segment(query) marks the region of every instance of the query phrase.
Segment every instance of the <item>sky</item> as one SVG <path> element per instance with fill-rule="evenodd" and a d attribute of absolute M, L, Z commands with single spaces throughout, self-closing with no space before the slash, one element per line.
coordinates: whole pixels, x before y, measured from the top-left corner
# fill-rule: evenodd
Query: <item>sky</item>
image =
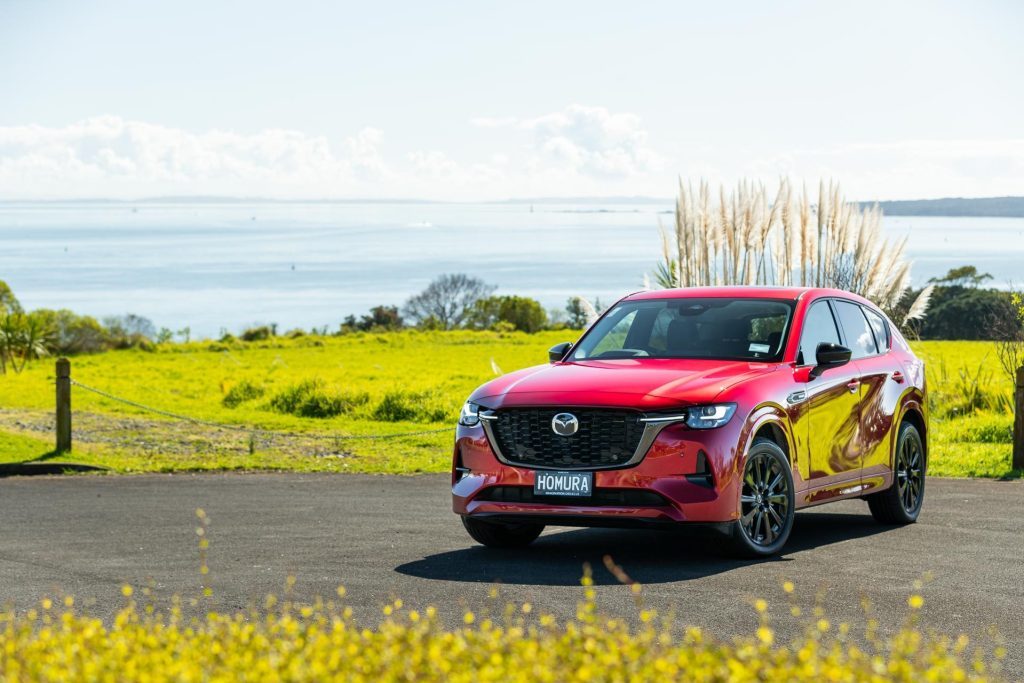
<path fill-rule="evenodd" d="M 1024 195 L 1024 4 L 1015 0 L 956 2 L 579 2 L 213 2 L 104 2 L 0 0 L 0 199 L 27 199 L 220 195 L 278 198 L 408 198 L 466 201 L 527 197 L 673 196 L 679 178 L 732 183 L 744 177 L 773 184 L 781 175 L 815 186 L 819 177 L 837 179 L 853 200 Z"/>

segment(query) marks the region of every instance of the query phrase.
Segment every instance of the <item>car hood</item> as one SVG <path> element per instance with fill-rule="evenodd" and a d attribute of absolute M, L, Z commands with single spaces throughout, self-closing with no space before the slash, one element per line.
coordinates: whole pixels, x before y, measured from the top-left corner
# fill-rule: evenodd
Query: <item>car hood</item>
<path fill-rule="evenodd" d="M 652 410 L 712 402 L 725 389 L 735 384 L 774 371 L 778 365 L 735 361 L 684 359 L 657 359 L 645 358 L 601 361 L 577 361 L 532 367 L 500 377 L 478 388 L 469 399 L 488 408 L 543 406 L 580 406 L 623 407 Z"/>

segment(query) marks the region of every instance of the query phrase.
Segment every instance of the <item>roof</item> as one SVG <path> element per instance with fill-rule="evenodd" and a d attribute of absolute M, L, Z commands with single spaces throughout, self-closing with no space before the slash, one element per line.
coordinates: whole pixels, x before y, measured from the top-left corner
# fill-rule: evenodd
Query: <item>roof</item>
<path fill-rule="evenodd" d="M 804 287 L 739 286 L 721 286 L 719 287 L 692 287 L 641 291 L 627 296 L 624 300 L 639 300 L 700 297 L 715 298 L 752 298 L 797 300 L 809 293 L 821 296 L 832 296 L 846 298 L 864 303 L 870 303 L 861 296 L 841 290 L 828 288 Z"/>
<path fill-rule="evenodd" d="M 776 287 L 754 286 L 723 286 L 719 287 L 691 287 L 642 291 L 630 295 L 625 299 L 632 300 L 701 297 L 716 298 L 720 297 L 724 298 L 735 297 L 775 299 L 797 299 L 805 293 L 814 289 L 805 287 Z"/>

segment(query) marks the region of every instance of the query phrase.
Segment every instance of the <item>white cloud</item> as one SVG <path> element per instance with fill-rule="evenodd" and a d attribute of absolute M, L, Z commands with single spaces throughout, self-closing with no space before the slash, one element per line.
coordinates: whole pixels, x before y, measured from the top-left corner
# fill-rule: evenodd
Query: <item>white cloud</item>
<path fill-rule="evenodd" d="M 663 158 L 647 145 L 648 135 L 638 115 L 627 112 L 614 113 L 604 107 L 572 104 L 559 111 L 525 119 L 513 117 L 478 117 L 469 121 L 479 128 L 511 128 L 531 132 L 533 137 L 528 168 L 531 173 L 542 173 L 553 177 L 578 175 L 607 180 L 639 176 L 660 170 L 664 165 Z"/>
<path fill-rule="evenodd" d="M 518 126 L 534 132 L 538 154 L 535 163 L 541 165 L 551 163 L 579 173 L 605 177 L 626 177 L 646 174 L 660 169 L 663 161 L 656 152 L 647 146 L 647 132 L 642 126 L 640 117 L 631 113 L 614 113 L 603 107 L 595 107 L 573 104 L 563 110 L 520 122 Z"/>
<path fill-rule="evenodd" d="M 350 154 L 352 168 L 363 177 L 371 179 L 379 179 L 387 177 L 390 173 L 378 149 L 383 137 L 383 133 L 377 129 L 369 127 L 363 129 L 355 136 L 347 138 L 347 143 Z"/>
<path fill-rule="evenodd" d="M 388 171 L 377 150 L 381 132 L 367 128 L 348 140 L 348 157 L 335 156 L 326 137 L 273 128 L 249 135 L 217 130 L 200 133 L 108 116 L 90 119 L 60 128 L 34 126 L 0 127 L 0 186 L 8 197 L 137 196 L 141 194 L 233 194 L 283 196 L 364 189 L 361 179 L 383 176 Z"/>
<path fill-rule="evenodd" d="M 35 125 L 0 127 L 0 198 L 132 197 L 181 194 L 286 197 L 415 197 L 464 200 L 530 196 L 611 195 L 640 194 L 667 196 L 673 192 L 676 174 L 731 183 L 742 176 L 771 181 L 783 174 L 815 184 L 819 177 L 839 179 L 848 197 L 867 199 L 1020 194 L 1024 184 L 1024 140 L 930 140 L 852 144 L 796 150 L 751 160 L 742 149 L 727 151 L 712 145 L 688 149 L 685 167 L 657 153 L 640 118 L 634 114 L 575 104 L 561 110 L 529 118 L 504 117 L 472 120 L 478 127 L 471 152 L 434 148 L 386 154 L 384 132 L 369 126 L 338 141 L 294 130 L 270 129 L 248 134 L 221 130 L 198 132 L 110 116 L 96 117 L 58 128 Z"/>

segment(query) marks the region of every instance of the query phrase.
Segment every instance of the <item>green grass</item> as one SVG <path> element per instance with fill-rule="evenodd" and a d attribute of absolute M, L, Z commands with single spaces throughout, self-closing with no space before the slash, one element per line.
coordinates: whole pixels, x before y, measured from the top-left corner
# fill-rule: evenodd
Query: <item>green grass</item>
<path fill-rule="evenodd" d="M 1024 473 L 1011 468 L 1013 407 L 1012 383 L 1000 367 L 993 342 L 974 341 L 931 341 L 913 344 L 915 351 L 925 361 L 929 393 L 932 459 L 929 465 L 929 474 L 936 476 L 972 477 L 1021 477 Z"/>
<path fill-rule="evenodd" d="M 53 439 L 45 440 L 25 435 L 4 432 L 0 432 L 0 463 L 17 463 L 25 461 L 36 461 L 48 458 L 53 450 Z"/>
<path fill-rule="evenodd" d="M 76 434 L 75 459 L 125 471 L 264 469 L 405 473 L 445 471 L 451 465 L 452 431 L 393 439 L 332 440 L 331 435 L 373 436 L 452 428 L 463 400 L 480 384 L 495 376 L 494 365 L 508 371 L 545 362 L 548 347 L 576 336 L 572 333 L 408 332 L 273 340 L 251 343 L 197 343 L 163 346 L 156 352 L 118 351 L 72 359 L 72 376 L 80 382 L 146 405 L 211 421 L 303 435 L 298 438 L 269 436 L 262 432 L 228 432 L 179 423 L 75 388 L 73 394 Z M 23 374 L 0 377 L 0 436 L 21 431 L 15 423 L 44 424 L 53 409 L 53 363 L 48 360 L 34 363 Z M 115 438 L 80 446 L 79 431 Z M 15 446 L 9 446 L 12 461 L 23 459 Z"/>
<path fill-rule="evenodd" d="M 74 388 L 75 452 L 66 459 L 125 472 L 246 469 L 396 473 L 442 472 L 450 466 L 452 431 L 390 439 L 347 439 L 334 436 L 373 436 L 451 428 L 464 398 L 478 385 L 494 376 L 494 365 L 505 372 L 545 362 L 548 347 L 574 337 L 575 333 L 406 332 L 383 334 L 362 333 L 341 337 L 278 338 L 254 343 L 196 343 L 160 347 L 156 352 L 122 351 L 73 358 L 72 376 L 80 382 L 153 407 L 210 421 L 246 427 L 241 431 L 226 431 L 172 420 Z M 914 347 L 927 362 L 932 411 L 931 474 L 942 476 L 1021 476 L 1010 468 L 1012 403 L 1009 380 L 1000 372 L 993 344 L 982 342 L 921 342 Z M 44 457 L 52 450 L 53 362 L 48 360 L 33 363 L 23 374 L 0 376 L 0 462 L 19 462 Z"/>

